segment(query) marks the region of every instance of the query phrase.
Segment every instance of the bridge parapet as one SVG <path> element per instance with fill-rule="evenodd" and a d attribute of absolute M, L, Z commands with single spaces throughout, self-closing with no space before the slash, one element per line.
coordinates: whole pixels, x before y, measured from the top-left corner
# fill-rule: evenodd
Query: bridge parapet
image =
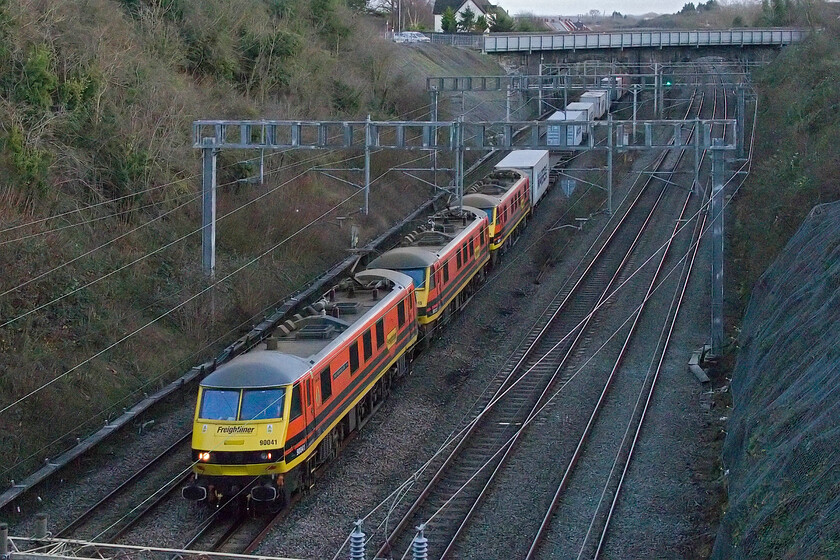
<path fill-rule="evenodd" d="M 653 30 L 589 33 L 545 34 L 492 34 L 484 37 L 484 53 L 506 53 L 519 52 L 528 53 L 540 51 L 568 51 L 602 49 L 695 47 L 713 47 L 784 46 L 801 41 L 807 34 L 806 30 L 790 28 L 770 28 L 766 29 L 690 30 L 679 31 Z"/>

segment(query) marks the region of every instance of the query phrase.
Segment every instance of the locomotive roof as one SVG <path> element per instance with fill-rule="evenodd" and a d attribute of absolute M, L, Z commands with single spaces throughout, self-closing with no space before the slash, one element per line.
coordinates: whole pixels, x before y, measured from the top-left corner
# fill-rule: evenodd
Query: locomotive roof
<path fill-rule="evenodd" d="M 307 371 L 318 366 L 320 360 L 329 356 L 342 337 L 357 336 L 360 329 L 369 327 L 373 323 L 371 313 L 375 308 L 392 304 L 394 293 L 411 285 L 411 278 L 404 274 L 389 270 L 367 270 L 357 274 L 354 281 L 346 281 L 332 290 L 332 301 L 324 301 L 328 309 L 337 310 L 338 317 L 327 315 L 325 311 L 298 318 L 287 335 L 276 329 L 277 350 L 267 350 L 264 343 L 220 366 L 201 382 L 201 386 L 217 388 L 246 388 L 273 387 L 290 384 L 301 378 Z"/>
<path fill-rule="evenodd" d="M 222 388 L 249 388 L 270 387 L 292 383 L 307 371 L 310 366 L 307 360 L 297 356 L 276 352 L 257 351 L 244 354 L 221 366 L 202 381 L 201 385 L 205 387 Z"/>
<path fill-rule="evenodd" d="M 396 270 L 427 268 L 439 260 L 440 255 L 445 254 L 447 246 L 460 244 L 476 220 L 484 219 L 485 213 L 479 209 L 465 204 L 460 210 L 451 207 L 430 217 L 428 226 L 424 226 L 407 235 L 402 242 L 402 246 L 387 251 L 372 261 L 368 266 L 372 268 L 384 268 Z"/>
<path fill-rule="evenodd" d="M 501 202 L 501 198 L 499 197 L 481 193 L 472 193 L 463 196 L 464 203 L 468 203 L 472 206 L 480 208 L 493 208 L 498 206 Z"/>
<path fill-rule="evenodd" d="M 430 266 L 435 262 L 437 258 L 436 254 L 428 249 L 417 247 L 398 247 L 387 252 L 370 262 L 370 266 L 377 268 L 401 269 L 424 268 Z"/>

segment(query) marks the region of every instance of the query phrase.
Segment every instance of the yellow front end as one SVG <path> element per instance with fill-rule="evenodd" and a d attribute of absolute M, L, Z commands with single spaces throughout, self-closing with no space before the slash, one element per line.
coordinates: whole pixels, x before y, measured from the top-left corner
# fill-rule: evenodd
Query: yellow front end
<path fill-rule="evenodd" d="M 490 239 L 494 238 L 499 228 L 497 220 L 497 216 L 498 208 L 493 208 L 491 213 L 489 215 L 489 222 L 487 228 L 488 235 Z"/>
<path fill-rule="evenodd" d="M 211 476 L 251 476 L 274 475 L 286 472 L 285 464 L 282 460 L 287 422 L 280 419 L 255 422 L 221 422 L 196 419 L 193 430 L 192 447 L 196 455 L 193 471 L 200 475 Z M 247 453 L 243 461 L 236 461 L 231 453 Z"/>
<path fill-rule="evenodd" d="M 426 268 L 424 272 L 425 280 L 421 288 L 417 288 L 416 285 L 414 291 L 416 303 L 416 308 L 418 311 L 418 323 L 423 324 L 429 322 L 426 316 L 426 309 L 429 299 L 430 269 Z"/>

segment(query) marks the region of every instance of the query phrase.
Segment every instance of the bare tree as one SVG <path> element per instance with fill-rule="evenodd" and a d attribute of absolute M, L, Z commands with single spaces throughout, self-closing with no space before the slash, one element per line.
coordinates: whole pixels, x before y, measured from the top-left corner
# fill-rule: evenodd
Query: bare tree
<path fill-rule="evenodd" d="M 433 16 L 432 14 L 433 6 L 430 0 L 379 0 L 371 6 L 376 10 L 386 16 L 389 28 L 394 30 L 415 29 L 429 29 L 433 28 Z"/>

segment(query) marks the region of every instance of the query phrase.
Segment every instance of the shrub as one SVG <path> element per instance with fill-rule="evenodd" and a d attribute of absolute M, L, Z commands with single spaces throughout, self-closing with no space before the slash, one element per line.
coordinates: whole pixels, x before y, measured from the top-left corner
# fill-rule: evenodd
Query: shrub
<path fill-rule="evenodd" d="M 53 55 L 49 48 L 43 44 L 33 46 L 23 64 L 16 89 L 18 100 L 29 105 L 34 109 L 43 111 L 49 109 L 52 103 L 52 98 L 57 88 L 58 78 L 53 69 Z"/>
<path fill-rule="evenodd" d="M 43 194 L 46 188 L 46 182 L 48 170 L 51 159 L 48 152 L 32 145 L 27 140 L 22 129 L 16 125 L 12 125 L 5 138 L 0 145 L 7 153 L 10 166 L 13 173 L 12 181 L 22 187 L 30 197 Z"/>

